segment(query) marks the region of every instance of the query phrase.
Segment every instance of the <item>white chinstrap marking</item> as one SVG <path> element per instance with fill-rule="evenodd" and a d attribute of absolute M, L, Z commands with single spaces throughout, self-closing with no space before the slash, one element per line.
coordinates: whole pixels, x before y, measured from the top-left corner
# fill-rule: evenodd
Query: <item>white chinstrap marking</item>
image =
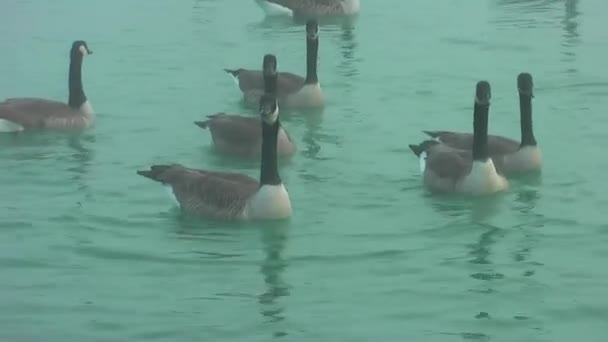
<path fill-rule="evenodd" d="M 424 174 L 426 167 L 426 161 L 427 157 L 428 157 L 426 152 L 422 152 L 419 157 L 419 165 L 421 174 Z"/>
<path fill-rule="evenodd" d="M 83 56 L 88 56 L 88 52 L 87 48 L 83 45 L 80 45 L 79 50 Z"/>
<path fill-rule="evenodd" d="M 269 116 L 263 115 L 262 118 L 267 124 L 273 124 L 277 121 L 279 113 L 279 108 L 278 104 L 277 104 L 275 109 L 271 115 Z"/>

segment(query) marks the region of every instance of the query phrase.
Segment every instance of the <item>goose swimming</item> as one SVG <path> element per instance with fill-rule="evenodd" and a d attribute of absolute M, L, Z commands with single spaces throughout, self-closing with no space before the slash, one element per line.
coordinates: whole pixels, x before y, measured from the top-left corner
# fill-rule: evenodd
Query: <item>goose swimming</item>
<path fill-rule="evenodd" d="M 484 80 L 477 83 L 474 107 L 473 138 L 473 144 L 472 151 L 464 151 L 441 145 L 438 141 L 428 140 L 416 145 L 410 145 L 410 149 L 421 159 L 421 170 L 423 174 L 423 185 L 432 192 L 455 193 L 462 193 L 476 195 L 490 194 L 506 190 L 508 186 L 507 180 L 497 172 L 493 161 L 488 154 L 487 138 L 488 126 L 488 116 L 491 94 L 490 84 Z"/>
<path fill-rule="evenodd" d="M 196 121 L 195 124 L 203 129 L 208 129 L 212 136 L 214 147 L 221 153 L 239 157 L 250 158 L 257 158 L 261 155 L 262 137 L 262 133 L 261 118 L 238 115 L 232 115 L 224 113 L 217 113 L 212 115 L 208 115 L 206 120 L 200 121 Z M 268 54 L 264 57 L 263 66 L 263 74 L 265 93 L 275 93 L 277 86 L 277 64 L 275 55 Z M 296 150 L 296 146 L 285 129 L 280 124 L 278 133 L 277 146 L 277 152 L 279 157 L 291 156 Z"/>
<path fill-rule="evenodd" d="M 499 172 L 508 176 L 533 171 L 539 171 L 542 167 L 542 155 L 533 132 L 532 115 L 533 81 L 531 74 L 523 72 L 519 74 L 517 78 L 517 83 L 519 95 L 520 111 L 521 141 L 517 141 L 513 139 L 501 136 L 493 135 L 488 135 L 488 150 L 492 158 L 495 162 Z M 448 146 L 458 149 L 467 150 L 471 150 L 473 145 L 473 134 L 467 133 L 448 131 L 424 131 L 427 135 Z"/>
<path fill-rule="evenodd" d="M 192 214 L 214 219 L 233 221 L 283 219 L 291 216 L 292 210 L 290 199 L 278 172 L 277 153 L 277 140 L 279 128 L 279 108 L 274 94 L 265 94 L 260 98 L 259 113 L 261 117 L 262 135 L 262 146 L 260 176 L 259 181 L 246 175 L 232 172 L 221 172 L 188 168 L 178 164 L 164 165 L 153 165 L 149 170 L 137 171 L 138 174 L 170 187 L 175 198 L 184 211 Z"/>
<path fill-rule="evenodd" d="M 292 16 L 318 17 L 327 16 L 338 16 L 342 15 L 349 16 L 357 14 L 360 10 L 360 4 L 359 0 L 255 0 L 265 13 L 269 16 L 285 15 Z"/>
<path fill-rule="evenodd" d="M 319 41 L 319 29 L 317 21 L 312 19 L 307 21 L 306 28 L 307 59 L 306 68 L 306 78 L 287 72 L 279 72 L 277 80 L 277 95 L 280 106 L 289 108 L 324 107 L 325 101 L 322 90 L 318 79 L 317 70 L 317 65 Z M 246 103 L 250 105 L 257 103 L 263 91 L 264 87 L 263 72 L 258 70 L 240 69 L 225 69 L 237 82 Z"/>
<path fill-rule="evenodd" d="M 82 82 L 82 64 L 85 57 L 93 53 L 85 41 L 74 41 L 70 51 L 69 78 L 69 97 L 67 103 L 47 99 L 35 98 L 10 98 L 0 103 L 0 132 L 15 132 L 39 129 L 82 129 L 91 126 L 94 120 L 94 112 L 84 92 Z"/>

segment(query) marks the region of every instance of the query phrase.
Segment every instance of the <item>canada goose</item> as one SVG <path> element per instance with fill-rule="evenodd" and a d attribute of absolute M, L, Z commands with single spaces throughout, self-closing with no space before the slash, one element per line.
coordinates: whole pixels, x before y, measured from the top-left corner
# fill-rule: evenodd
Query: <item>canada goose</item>
<path fill-rule="evenodd" d="M 521 141 L 517 141 L 506 137 L 493 135 L 488 136 L 488 152 L 496 164 L 499 173 L 507 175 L 507 176 L 522 173 L 541 170 L 542 166 L 542 155 L 533 132 L 532 115 L 533 81 L 531 74 L 527 73 L 519 73 L 517 80 L 520 104 L 520 113 Z M 454 148 L 465 150 L 471 150 L 473 143 L 473 135 L 469 133 L 465 133 L 448 131 L 423 131 L 428 135 L 442 143 Z"/>
<path fill-rule="evenodd" d="M 88 47 L 86 41 L 74 41 L 70 53 L 69 78 L 69 98 L 67 104 L 59 101 L 37 98 L 10 98 L 0 103 L 0 132 L 14 132 L 37 129 L 80 129 L 89 127 L 94 122 L 94 112 L 83 90 L 81 72 L 84 57 L 93 53 Z"/>
<path fill-rule="evenodd" d="M 277 82 L 277 95 L 280 107 L 296 108 L 315 107 L 323 107 L 325 102 L 318 78 L 317 73 L 317 61 L 319 41 L 319 28 L 316 20 L 308 20 L 306 24 L 307 50 L 307 69 L 306 78 L 287 72 L 279 72 Z M 257 70 L 241 69 L 225 69 L 237 82 L 243 94 L 246 103 L 251 105 L 258 102 L 263 90 L 264 84 L 262 71 Z"/>
<path fill-rule="evenodd" d="M 212 115 L 207 115 L 207 120 L 201 121 L 196 121 L 195 124 L 204 129 L 208 129 L 211 133 L 215 148 L 222 153 L 245 158 L 259 157 L 261 153 L 262 139 L 261 117 L 252 117 L 237 115 L 231 115 L 224 113 L 217 113 Z M 275 93 L 277 85 L 277 64 L 275 55 L 268 54 L 264 56 L 263 65 L 264 93 Z M 278 134 L 277 149 L 278 156 L 282 157 L 291 155 L 295 152 L 296 148 L 291 138 L 284 128 L 280 125 Z"/>
<path fill-rule="evenodd" d="M 487 144 L 488 116 L 491 94 L 490 84 L 484 80 L 477 83 L 474 110 L 474 123 L 473 146 L 472 151 L 466 151 L 454 149 L 448 146 L 444 146 L 436 141 L 428 140 L 418 145 L 410 145 L 410 149 L 419 157 L 426 160 L 423 165 L 423 183 L 430 190 L 434 192 L 451 192 L 477 195 L 488 194 L 502 191 L 508 188 L 508 182 L 503 176 L 497 173 L 493 160 L 489 157 Z"/>
<path fill-rule="evenodd" d="M 223 113 L 217 113 L 212 115 L 207 115 L 207 120 L 194 122 L 196 125 L 204 129 L 208 129 L 211 133 L 214 146 L 219 152 L 226 154 L 249 159 L 261 156 L 262 136 L 262 129 L 259 118 L 239 115 L 234 115 Z M 296 147 L 290 136 L 282 126 L 279 129 L 277 143 L 277 152 L 279 157 L 284 157 L 293 155 L 296 151 Z"/>
<path fill-rule="evenodd" d="M 221 172 L 191 169 L 178 164 L 168 165 L 153 165 L 149 170 L 137 171 L 138 174 L 171 187 L 173 195 L 183 210 L 190 213 L 214 219 L 234 221 L 276 219 L 290 218 L 292 211 L 289 196 L 279 175 L 277 163 L 277 139 L 279 127 L 279 111 L 276 97 L 272 94 L 264 94 L 260 99 L 259 111 L 261 116 L 262 136 L 262 147 L 260 181 L 243 174 L 228 172 Z"/>
<path fill-rule="evenodd" d="M 360 5 L 359 0 L 255 0 L 268 16 L 282 15 L 299 16 L 321 16 L 354 15 L 358 13 L 360 9 Z"/>

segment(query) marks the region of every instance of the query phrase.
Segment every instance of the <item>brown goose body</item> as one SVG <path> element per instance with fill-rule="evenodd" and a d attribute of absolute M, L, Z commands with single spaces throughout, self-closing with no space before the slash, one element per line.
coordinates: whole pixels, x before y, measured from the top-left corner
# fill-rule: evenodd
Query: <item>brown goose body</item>
<path fill-rule="evenodd" d="M 255 0 L 267 15 L 284 15 L 286 14 L 294 16 L 315 17 L 349 15 L 354 15 L 358 13 L 360 9 L 360 5 L 359 0 Z"/>
<path fill-rule="evenodd" d="M 220 153 L 243 158 L 250 159 L 258 158 L 261 156 L 262 138 L 262 128 L 260 118 L 237 115 L 232 115 L 224 113 L 219 113 L 207 116 L 207 120 L 194 122 L 197 126 L 210 131 L 214 146 Z M 287 131 L 281 126 L 279 129 L 277 143 L 277 155 L 280 157 L 287 157 L 293 155 L 296 150 L 296 146 Z"/>

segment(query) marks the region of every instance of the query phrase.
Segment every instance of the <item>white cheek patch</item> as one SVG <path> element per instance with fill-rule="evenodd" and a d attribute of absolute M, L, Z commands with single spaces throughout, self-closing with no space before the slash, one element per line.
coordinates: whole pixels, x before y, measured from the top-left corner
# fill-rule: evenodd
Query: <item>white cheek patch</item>
<path fill-rule="evenodd" d="M 419 163 L 420 173 L 423 174 L 424 174 L 426 167 L 427 152 L 422 152 L 419 157 Z"/>
<path fill-rule="evenodd" d="M 277 105 L 274 111 L 271 115 L 267 117 L 265 115 L 264 119 L 268 124 L 272 124 L 276 122 L 279 114 L 279 110 L 278 105 Z"/>
<path fill-rule="evenodd" d="M 85 46 L 83 45 L 82 44 L 79 48 L 79 50 L 83 56 L 87 56 L 88 54 L 88 52 Z"/>

